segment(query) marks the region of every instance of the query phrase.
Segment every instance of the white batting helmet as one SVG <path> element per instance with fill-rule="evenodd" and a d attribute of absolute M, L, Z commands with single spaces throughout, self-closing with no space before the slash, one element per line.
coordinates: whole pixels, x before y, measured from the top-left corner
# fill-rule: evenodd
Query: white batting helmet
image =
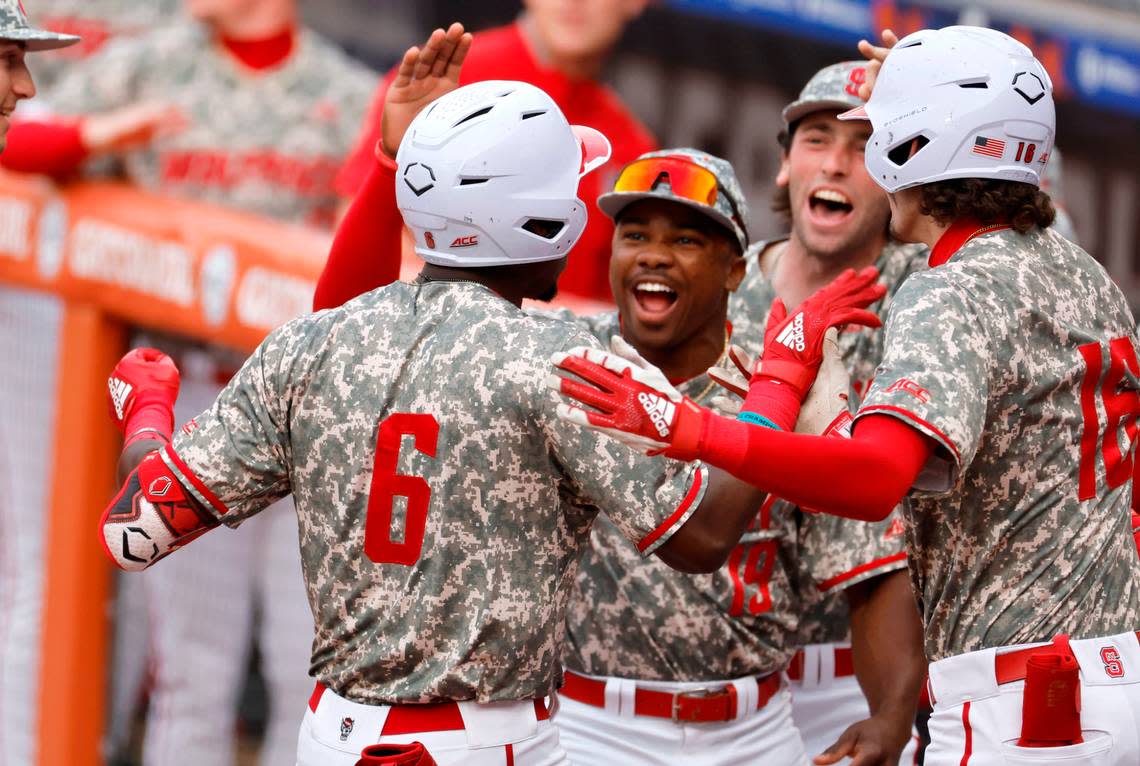
<path fill-rule="evenodd" d="M 413 232 L 417 253 L 428 263 L 457 267 L 484 267 L 554 260 L 566 255 L 581 235 L 586 223 L 586 206 L 577 197 L 578 179 L 610 158 L 610 143 L 598 130 L 570 125 L 548 94 L 528 83 L 509 81 L 485 81 L 464 86 L 436 100 L 413 120 L 397 152 L 397 202 L 406 224 Z"/>
<path fill-rule="evenodd" d="M 1054 142 L 1055 118 L 1051 79 L 1027 47 L 1001 32 L 979 27 L 953 26 L 938 30 L 921 30 L 900 40 L 884 62 L 868 104 L 841 115 L 841 119 L 870 119 L 874 131 L 864 151 L 868 173 L 888 192 L 946 179 L 975 178 L 1008 180 L 1038 185 Z M 911 142 L 919 138 L 917 152 Z"/>

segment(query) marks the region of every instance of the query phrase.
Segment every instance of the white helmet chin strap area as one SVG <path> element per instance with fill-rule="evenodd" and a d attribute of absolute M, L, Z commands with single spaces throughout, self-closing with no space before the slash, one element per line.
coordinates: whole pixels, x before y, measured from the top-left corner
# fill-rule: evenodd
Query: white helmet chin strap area
<path fill-rule="evenodd" d="M 865 106 L 841 116 L 845 119 L 869 118 L 874 129 L 864 153 L 870 177 L 889 192 L 945 179 L 976 178 L 1016 181 L 1038 186 L 1054 144 L 1055 122 L 1052 81 L 1028 48 L 1002 32 L 976 27 L 954 26 L 938 30 L 921 30 L 902 39 L 889 54 L 876 81 L 872 97 Z"/>
<path fill-rule="evenodd" d="M 417 254 L 431 264 L 458 267 L 484 267 L 555 260 L 565 257 L 584 231 L 587 207 L 576 197 L 580 177 L 604 164 L 610 158 L 610 144 L 603 134 L 591 128 L 570 125 L 549 95 L 531 84 L 511 81 L 486 81 L 464 86 L 436 100 L 415 117 L 397 152 L 397 202 L 405 221 L 414 235 Z"/>

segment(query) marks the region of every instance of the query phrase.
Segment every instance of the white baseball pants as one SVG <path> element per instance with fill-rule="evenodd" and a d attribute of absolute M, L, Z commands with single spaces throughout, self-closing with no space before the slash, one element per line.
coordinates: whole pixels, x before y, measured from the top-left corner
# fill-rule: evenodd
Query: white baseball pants
<path fill-rule="evenodd" d="M 571 762 L 577 766 L 632 764 L 651 766 L 735 766 L 739 764 L 763 764 L 767 766 L 801 766 L 808 763 L 803 743 L 791 720 L 790 697 L 785 684 L 761 709 L 750 711 L 732 721 L 711 723 L 678 723 L 662 718 L 632 715 L 631 704 L 621 711 L 621 698 L 632 700 L 637 687 L 669 692 L 679 692 L 709 687 L 709 683 L 671 683 L 606 678 L 608 707 L 606 709 L 561 697 L 554 719 Z M 749 684 L 754 691 L 757 681 L 749 677 L 740 680 L 742 692 Z"/>
<path fill-rule="evenodd" d="M 352 702 L 326 689 L 313 709 L 307 708 L 299 732 L 296 766 L 355 766 L 362 750 L 372 744 L 421 742 L 439 766 L 570 766 L 559 740 L 559 730 L 548 720 L 538 720 L 533 700 L 482 705 L 472 702 L 456 702 L 465 727 L 463 730 L 429 731 L 386 736 L 381 734 L 393 707 Z"/>
<path fill-rule="evenodd" d="M 817 644 L 804 647 L 803 678 L 790 681 L 792 717 L 802 736 L 808 755 L 814 757 L 832 745 L 848 726 L 870 716 L 867 702 L 855 675 L 836 675 L 835 651 L 848 645 L 834 644 Z M 912 766 L 916 764 L 919 739 L 916 731 L 912 736 L 899 761 L 900 766 Z M 850 759 L 843 759 L 840 764 L 850 763 Z"/>
<path fill-rule="evenodd" d="M 1024 680 L 998 684 L 995 672 L 995 658 L 1001 654 L 1025 648 L 1033 644 L 982 650 L 952 657 L 931 664 L 929 671 L 934 710 L 930 723 L 931 743 L 924 758 L 927 766 L 1135 766 L 1140 763 L 1140 646 L 1134 633 L 1115 636 L 1071 641 L 1071 649 L 1080 667 L 1080 713 L 1084 742 L 1076 745 L 1041 748 L 1023 748 L 1016 746 L 1021 732 Z"/>

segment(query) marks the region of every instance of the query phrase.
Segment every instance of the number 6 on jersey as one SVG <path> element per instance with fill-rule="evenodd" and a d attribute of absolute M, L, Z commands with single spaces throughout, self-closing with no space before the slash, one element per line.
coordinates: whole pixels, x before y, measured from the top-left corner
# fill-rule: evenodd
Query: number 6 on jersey
<path fill-rule="evenodd" d="M 434 416 L 426 414 L 396 413 L 380 422 L 365 524 L 364 552 L 371 561 L 378 563 L 392 563 L 411 566 L 421 557 L 431 493 L 429 485 L 422 477 L 395 473 L 404 436 L 413 436 L 416 450 L 432 458 L 436 456 L 439 426 Z M 397 496 L 406 497 L 406 507 L 403 539 L 400 543 L 393 540 L 392 527 L 394 503 Z"/>

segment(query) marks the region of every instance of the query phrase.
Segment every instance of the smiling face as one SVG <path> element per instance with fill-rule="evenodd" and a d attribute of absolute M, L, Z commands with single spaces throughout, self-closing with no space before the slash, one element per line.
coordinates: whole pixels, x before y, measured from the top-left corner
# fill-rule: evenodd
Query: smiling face
<path fill-rule="evenodd" d="M 23 43 L 7 40 L 0 40 L 0 152 L 6 144 L 12 114 L 20 100 L 34 97 L 36 91 L 31 75 L 25 63 L 25 49 Z"/>
<path fill-rule="evenodd" d="M 617 217 L 610 267 L 611 286 L 622 320 L 622 335 L 641 352 L 675 350 L 691 339 L 708 334 L 718 337 L 723 334 L 728 294 L 738 286 L 744 274 L 745 263 L 731 235 L 712 219 L 683 204 L 666 200 L 643 200 L 629 205 Z"/>
<path fill-rule="evenodd" d="M 783 159 L 777 179 L 778 186 L 787 188 L 791 206 L 792 232 L 809 254 L 824 259 L 848 256 L 852 251 L 866 248 L 870 244 L 883 245 L 890 212 L 886 194 L 868 175 L 864 162 L 864 147 L 871 133 L 870 123 L 863 121 L 839 121 L 835 111 L 822 111 L 806 115 L 796 127 L 788 150 Z"/>

